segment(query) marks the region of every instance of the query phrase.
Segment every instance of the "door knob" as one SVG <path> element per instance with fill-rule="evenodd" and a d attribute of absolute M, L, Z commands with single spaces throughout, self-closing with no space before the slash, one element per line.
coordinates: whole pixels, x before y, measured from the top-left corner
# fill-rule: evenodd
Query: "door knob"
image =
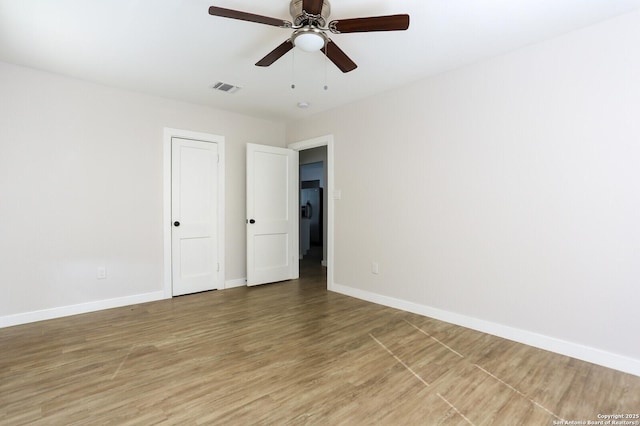
<path fill-rule="evenodd" d="M 254 219 L 250 219 L 249 222 L 250 224 L 254 224 L 255 222 L 255 220 Z"/>
<path fill-rule="evenodd" d="M 181 226 L 180 225 L 180 222 L 178 221 L 176 221 L 172 224 L 177 227 Z"/>

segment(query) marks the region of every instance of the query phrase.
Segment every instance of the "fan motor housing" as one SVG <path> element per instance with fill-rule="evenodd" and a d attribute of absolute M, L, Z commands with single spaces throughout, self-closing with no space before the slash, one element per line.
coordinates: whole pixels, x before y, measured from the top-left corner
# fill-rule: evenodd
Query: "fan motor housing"
<path fill-rule="evenodd" d="M 330 4 L 328 0 L 324 0 L 320 15 L 309 15 L 303 11 L 303 0 L 291 0 L 290 5 L 290 12 L 295 26 L 312 25 L 321 27 L 325 27 L 330 13 Z"/>

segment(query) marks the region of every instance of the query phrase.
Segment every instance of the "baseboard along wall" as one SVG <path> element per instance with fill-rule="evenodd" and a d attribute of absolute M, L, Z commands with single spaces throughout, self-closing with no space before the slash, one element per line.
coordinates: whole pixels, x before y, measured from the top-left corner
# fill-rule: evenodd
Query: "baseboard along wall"
<path fill-rule="evenodd" d="M 520 329 L 451 312 L 428 306 L 386 296 L 339 284 L 334 283 L 329 290 L 342 294 L 378 304 L 425 316 L 496 336 L 588 362 L 634 375 L 640 376 L 640 360 L 627 357 L 595 348 Z"/>
<path fill-rule="evenodd" d="M 640 360 L 627 357 L 595 348 L 570 342 L 544 335 L 443 310 L 420 304 L 386 296 L 339 284 L 333 283 L 328 290 L 355 298 L 425 316 L 511 340 L 620 371 L 640 376 Z M 0 328 L 107 309 L 160 300 L 165 298 L 164 291 L 148 293 L 66 306 L 28 312 L 0 317 Z M 225 281 L 224 289 L 246 286 L 246 278 Z"/>
<path fill-rule="evenodd" d="M 166 298 L 164 291 L 159 291 L 148 293 L 96 301 L 52 308 L 16 314 L 4 316 L 0 316 L 0 328 L 69 316 L 125 306 L 161 300 Z M 246 285 L 246 278 L 239 278 L 241 279 L 227 280 L 223 288 L 227 289 Z"/>
<path fill-rule="evenodd" d="M 247 282 L 246 278 L 238 278 L 240 279 L 227 280 L 225 283 L 224 289 L 228 289 L 238 287 L 246 286 L 246 282 Z"/>
<path fill-rule="evenodd" d="M 149 293 L 128 296 L 116 298 L 58 307 L 28 312 L 5 316 L 0 317 L 0 328 L 12 326 L 45 320 L 80 314 L 119 307 L 160 300 L 165 298 L 164 291 L 158 291 Z"/>

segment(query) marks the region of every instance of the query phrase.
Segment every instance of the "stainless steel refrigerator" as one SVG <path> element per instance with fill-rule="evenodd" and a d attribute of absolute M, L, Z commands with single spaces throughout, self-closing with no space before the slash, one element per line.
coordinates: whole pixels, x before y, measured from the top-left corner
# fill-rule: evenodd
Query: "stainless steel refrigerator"
<path fill-rule="evenodd" d="M 301 217 L 310 221 L 309 232 L 309 240 L 312 245 L 322 245 L 323 241 L 323 229 L 322 231 L 323 221 L 322 188 L 309 188 L 305 189 L 301 189 L 301 194 L 300 198 L 301 206 Z"/>

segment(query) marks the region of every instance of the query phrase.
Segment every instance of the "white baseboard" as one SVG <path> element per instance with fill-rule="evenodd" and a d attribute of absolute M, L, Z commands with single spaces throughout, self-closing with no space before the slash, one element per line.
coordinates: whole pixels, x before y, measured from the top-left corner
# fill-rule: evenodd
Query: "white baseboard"
<path fill-rule="evenodd" d="M 414 313 L 472 329 L 528 345 L 585 361 L 635 375 L 640 377 L 640 360 L 616 354 L 599 349 L 512 327 L 479 319 L 456 313 L 378 294 L 334 283 L 330 290 L 338 293 L 386 306 Z"/>
<path fill-rule="evenodd" d="M 62 317 L 96 311 L 113 308 L 165 299 L 164 291 L 159 291 L 148 293 L 135 295 L 103 300 L 59 307 L 5 316 L 0 317 L 0 328 Z"/>
<path fill-rule="evenodd" d="M 4 316 L 0 316 L 0 328 L 8 327 L 18 325 L 62 317 L 119 307 L 171 298 L 171 294 L 167 297 L 164 291 L 155 292 L 97 301 L 59 307 Z M 225 289 L 244 286 L 246 285 L 246 278 L 231 280 L 225 282 Z"/>
<path fill-rule="evenodd" d="M 246 278 L 239 278 L 241 279 L 227 280 L 225 283 L 224 289 L 247 286 L 246 285 Z"/>

